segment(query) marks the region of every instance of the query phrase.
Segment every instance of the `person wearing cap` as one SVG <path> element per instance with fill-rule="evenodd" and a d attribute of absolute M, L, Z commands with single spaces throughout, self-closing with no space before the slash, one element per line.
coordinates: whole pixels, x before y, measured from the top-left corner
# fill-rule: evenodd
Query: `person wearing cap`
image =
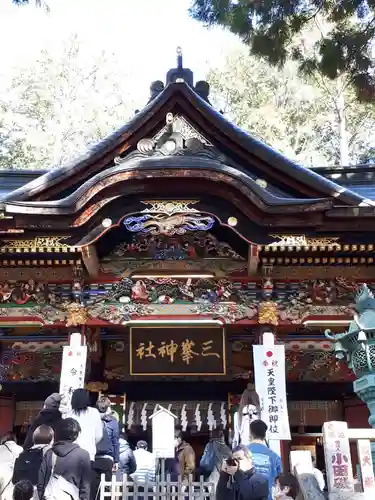
<path fill-rule="evenodd" d="M 45 401 L 44 406 L 34 421 L 29 428 L 23 447 L 25 451 L 29 449 L 33 446 L 33 435 L 35 430 L 39 427 L 43 425 L 48 426 L 52 428 L 55 433 L 56 429 L 62 419 L 62 415 L 59 409 L 61 400 L 61 395 L 58 393 L 52 393 Z"/>
<path fill-rule="evenodd" d="M 156 463 L 154 455 L 148 451 L 148 446 L 146 441 L 141 440 L 136 443 L 136 451 L 135 449 L 134 454 L 136 465 L 136 470 L 131 476 L 134 482 L 138 484 L 143 485 L 148 482 L 150 483 L 155 481 L 156 467 Z"/>

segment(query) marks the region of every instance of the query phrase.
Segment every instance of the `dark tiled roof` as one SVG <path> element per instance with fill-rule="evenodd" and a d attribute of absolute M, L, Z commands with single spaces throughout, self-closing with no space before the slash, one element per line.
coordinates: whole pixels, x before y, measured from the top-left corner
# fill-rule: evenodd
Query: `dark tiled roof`
<path fill-rule="evenodd" d="M 28 183 L 34 180 L 47 172 L 44 170 L 34 171 L 36 170 L 15 170 L 0 170 L 0 199 L 11 192 L 24 186 Z"/>
<path fill-rule="evenodd" d="M 207 131 L 201 129 L 201 133 L 206 133 L 209 140 L 211 135 L 219 141 L 222 146 L 230 149 L 234 147 L 243 158 L 248 158 L 246 169 L 250 169 L 254 165 L 272 180 L 280 179 L 281 174 L 284 184 L 297 183 L 316 193 L 315 197 L 328 197 L 333 198 L 345 205 L 357 206 L 363 202 L 363 197 L 347 188 L 343 189 L 337 183 L 295 163 L 277 152 L 268 146 L 252 137 L 231 123 L 202 98 L 190 87 L 184 82 L 170 84 L 129 122 L 120 129 L 89 149 L 87 152 L 65 166 L 51 170 L 43 176 L 27 185 L 6 196 L 7 201 L 13 202 L 26 201 L 42 192 L 57 186 L 73 176 L 83 174 L 91 165 L 121 146 L 135 133 L 139 133 L 142 129 L 161 109 L 170 111 L 168 103 L 172 104 L 178 100 L 182 114 L 186 113 L 193 126 L 195 121 L 201 122 L 203 116 L 205 122 L 209 124 Z"/>
<path fill-rule="evenodd" d="M 358 165 L 343 167 L 313 167 L 312 170 L 330 180 L 357 193 L 363 197 L 371 200 L 375 200 L 375 165 L 369 164 L 364 165 Z"/>

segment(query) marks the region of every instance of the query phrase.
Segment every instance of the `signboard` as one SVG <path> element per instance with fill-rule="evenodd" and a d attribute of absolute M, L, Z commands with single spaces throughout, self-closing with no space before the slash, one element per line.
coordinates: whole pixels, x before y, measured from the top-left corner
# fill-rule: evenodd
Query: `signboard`
<path fill-rule="evenodd" d="M 226 341 L 224 328 L 215 327 L 167 326 L 153 327 L 135 327 L 130 329 L 129 355 L 130 359 L 130 375 L 146 376 L 169 375 L 179 376 L 196 375 L 203 376 L 226 375 Z"/>
<path fill-rule="evenodd" d="M 371 492 L 374 498 L 375 486 L 373 464 L 372 456 L 371 451 L 371 444 L 370 440 L 366 439 L 359 439 L 357 442 L 358 459 L 360 471 L 360 475 L 363 489 L 364 492 Z"/>
<path fill-rule="evenodd" d="M 299 466 L 302 473 L 313 474 L 313 467 L 311 451 L 309 450 L 304 450 L 292 450 L 290 453 L 290 469 L 294 474 L 294 467 Z"/>
<path fill-rule="evenodd" d="M 152 421 L 152 452 L 155 458 L 175 458 L 175 439 L 174 435 L 175 429 L 175 421 L 177 417 L 167 410 L 159 405 L 159 410 L 149 417 Z"/>
<path fill-rule="evenodd" d="M 60 393 L 63 398 L 62 402 L 65 409 L 70 409 L 70 403 L 72 394 L 75 389 L 82 388 L 84 387 L 87 356 L 87 346 L 63 346 L 63 352 L 60 383 Z"/>
<path fill-rule="evenodd" d="M 329 491 L 354 491 L 354 484 L 349 443 L 347 422 L 335 421 L 337 422 L 325 422 L 323 425 L 323 435 L 326 467 L 328 487 Z"/>
<path fill-rule="evenodd" d="M 283 345 L 266 346 L 262 345 L 254 345 L 253 348 L 255 383 L 255 388 L 260 398 L 261 408 L 261 418 L 268 426 L 268 440 L 290 440 L 291 438 L 288 414 L 286 391 L 285 350 Z"/>

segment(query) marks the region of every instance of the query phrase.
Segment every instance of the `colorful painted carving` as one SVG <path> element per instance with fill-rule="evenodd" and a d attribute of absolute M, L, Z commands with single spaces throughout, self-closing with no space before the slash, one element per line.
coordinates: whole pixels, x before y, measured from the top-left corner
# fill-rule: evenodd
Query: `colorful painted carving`
<path fill-rule="evenodd" d="M 272 282 L 271 277 L 265 282 L 235 282 L 224 279 L 141 278 L 137 279 L 124 278 L 112 285 L 82 285 L 78 275 L 72 281 L 70 286 L 55 285 L 43 283 L 39 284 L 31 280 L 27 282 L 3 282 L 0 286 L 0 303 L 1 321 L 6 321 L 6 317 L 34 317 L 43 324 L 63 322 L 72 326 L 87 324 L 91 319 L 98 318 L 114 323 L 123 324 L 133 317 L 165 315 L 169 306 L 167 314 L 181 315 L 199 315 L 221 318 L 224 322 L 231 323 L 247 319 L 263 324 L 277 325 L 281 322 L 286 323 L 300 324 L 307 318 L 313 316 L 350 316 L 352 312 L 353 291 L 357 286 L 340 278 L 328 281 L 308 281 L 300 283 Z"/>
<path fill-rule="evenodd" d="M 208 231 L 213 227 L 215 220 L 212 216 L 205 215 L 197 213 L 199 214 L 178 214 L 174 215 L 158 214 L 144 214 L 137 216 L 130 216 L 126 218 L 123 223 L 128 231 L 135 233 L 139 232 L 144 234 L 173 236 L 178 235 L 182 235 L 189 232 L 204 231 Z"/>
<path fill-rule="evenodd" d="M 328 382 L 351 381 L 355 379 L 353 372 L 348 368 L 346 364 L 340 363 L 335 357 L 333 352 L 321 351 L 305 352 L 307 351 L 299 352 L 286 352 L 286 365 L 287 377 L 289 381 L 315 381 Z"/>
<path fill-rule="evenodd" d="M 188 234 L 171 238 L 163 235 L 157 236 L 151 234 L 145 235 L 143 234 L 135 235 L 131 243 L 124 243 L 117 247 L 114 251 L 108 258 L 109 261 L 117 258 L 131 258 L 161 260 L 182 260 L 189 259 L 191 260 L 209 258 L 223 258 L 239 260 L 245 260 L 238 254 L 226 243 L 220 242 L 210 233 L 199 232 L 194 234 Z"/>
<path fill-rule="evenodd" d="M 39 304 L 54 304 L 58 299 L 55 293 L 50 290 L 47 283 L 36 283 L 33 279 L 26 282 L 4 282 L 0 283 L 0 303 L 13 303 L 17 305 L 23 305 L 27 303 L 32 302 Z"/>
<path fill-rule="evenodd" d="M 287 379 L 290 381 L 297 381 L 348 382 L 354 380 L 355 376 L 345 363 L 338 363 L 333 352 L 333 344 L 327 342 L 316 343 L 310 346 L 311 342 L 306 342 L 306 346 L 299 341 L 292 343 L 286 343 L 286 367 Z M 252 344 L 250 341 L 232 342 L 231 369 L 234 377 L 240 379 L 249 380 L 253 380 L 252 351 Z"/>
<path fill-rule="evenodd" d="M 0 381 L 20 381 L 25 380 L 34 382 L 41 381 L 54 381 L 59 380 L 61 369 L 61 351 L 41 352 L 21 352 L 8 349 L 2 353 L 0 367 Z"/>
<path fill-rule="evenodd" d="M 115 300 L 125 304 L 130 302 L 141 303 L 149 303 L 170 304 L 175 302 L 186 303 L 192 302 L 206 304 L 232 300 L 233 290 L 230 282 L 226 280 L 200 279 L 151 278 L 146 278 L 142 280 L 133 280 L 129 278 L 125 278 L 114 285 L 107 295 L 107 300 Z"/>

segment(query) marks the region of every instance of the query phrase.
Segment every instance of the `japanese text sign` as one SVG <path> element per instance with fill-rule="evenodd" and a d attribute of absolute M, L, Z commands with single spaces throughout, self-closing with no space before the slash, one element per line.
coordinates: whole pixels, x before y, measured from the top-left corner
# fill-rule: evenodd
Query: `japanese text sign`
<path fill-rule="evenodd" d="M 373 464 L 372 456 L 371 451 L 371 444 L 370 440 L 364 439 L 359 439 L 357 442 L 358 459 L 363 490 L 365 492 L 370 492 L 375 493 L 375 486 Z"/>
<path fill-rule="evenodd" d="M 330 491 L 340 490 L 345 491 L 354 491 L 354 486 L 353 475 L 350 452 L 350 448 L 348 436 L 348 428 L 346 422 L 325 422 L 323 426 L 323 433 L 325 457 L 328 487 Z"/>
<path fill-rule="evenodd" d="M 275 345 L 271 347 L 266 347 L 262 345 L 255 345 L 253 348 L 254 364 L 255 382 L 255 387 L 260 399 L 261 405 L 261 419 L 268 424 L 268 439 L 277 440 L 291 440 L 286 394 L 285 352 L 283 345 Z"/>
<path fill-rule="evenodd" d="M 77 346 L 73 347 L 69 346 L 63 346 L 63 352 L 60 383 L 60 393 L 63 397 L 63 404 L 69 410 L 72 393 L 76 389 L 84 387 L 87 356 L 87 346 Z"/>
<path fill-rule="evenodd" d="M 226 342 L 224 329 L 215 327 L 165 327 L 136 327 L 130 329 L 130 375 L 179 375 L 183 376 L 190 375 L 226 375 Z"/>
<path fill-rule="evenodd" d="M 153 455 L 157 458 L 175 458 L 175 440 L 174 436 L 175 432 L 175 426 L 176 416 L 164 408 L 160 406 L 160 409 L 149 418 L 152 420 L 152 445 Z"/>

